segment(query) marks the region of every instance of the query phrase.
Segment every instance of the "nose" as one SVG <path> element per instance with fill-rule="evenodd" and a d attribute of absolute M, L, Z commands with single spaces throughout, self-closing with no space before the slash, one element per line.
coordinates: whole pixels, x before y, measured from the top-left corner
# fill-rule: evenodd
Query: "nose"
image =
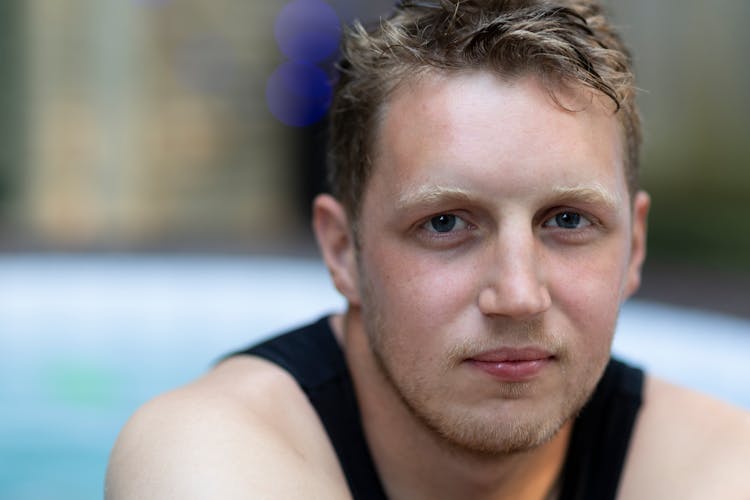
<path fill-rule="evenodd" d="M 536 244 L 532 228 L 521 231 L 507 231 L 499 236 L 487 249 L 478 298 L 478 305 L 481 312 L 489 316 L 502 316 L 520 319 L 538 315 L 551 307 L 551 297 L 544 279 L 544 261 Z"/>

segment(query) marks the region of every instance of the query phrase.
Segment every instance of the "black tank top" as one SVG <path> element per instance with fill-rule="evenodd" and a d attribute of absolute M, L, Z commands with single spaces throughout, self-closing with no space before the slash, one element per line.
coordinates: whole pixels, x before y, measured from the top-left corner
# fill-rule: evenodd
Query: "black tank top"
<path fill-rule="evenodd" d="M 377 473 L 365 439 L 353 386 L 343 354 L 329 326 L 327 317 L 315 323 L 271 339 L 237 354 L 255 355 L 276 363 L 292 375 L 306 394 L 319 416 L 335 450 L 354 499 L 359 500 L 387 499 Z M 641 402 L 643 372 L 616 360 L 611 359 L 594 393 L 575 421 L 562 472 L 559 500 L 606 500 L 615 498 L 631 435 Z"/>

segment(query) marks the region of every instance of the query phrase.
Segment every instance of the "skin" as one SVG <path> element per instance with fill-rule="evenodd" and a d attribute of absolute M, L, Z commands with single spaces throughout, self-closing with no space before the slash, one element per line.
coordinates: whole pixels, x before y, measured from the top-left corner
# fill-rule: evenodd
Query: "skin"
<path fill-rule="evenodd" d="M 394 95 L 384 113 L 373 176 L 367 188 L 358 224 L 359 252 L 337 251 L 326 258 L 351 306 L 344 341 L 361 399 L 367 432 L 377 462 L 403 477 L 388 493 L 409 492 L 404 498 L 417 498 L 419 471 L 410 470 L 418 457 L 388 454 L 398 442 L 389 436 L 410 436 L 416 455 L 445 456 L 439 465 L 446 480 L 423 498 L 435 498 L 455 488 L 490 497 L 498 490 L 515 493 L 521 483 L 519 471 L 540 463 L 560 464 L 565 447 L 551 438 L 585 402 L 607 362 L 618 311 L 623 300 L 636 289 L 643 256 L 648 196 L 638 192 L 632 212 L 624 174 L 620 127 L 602 99 L 584 91 L 560 93 L 566 107 L 583 110 L 569 113 L 554 103 L 545 89 L 532 77 L 506 83 L 490 73 L 468 73 L 448 76 L 429 75 L 404 86 Z M 483 352 L 508 347 L 541 349 L 553 356 L 538 376 L 524 383 L 497 381 L 468 361 Z M 452 230 L 440 234 L 433 226 L 437 216 L 456 217 Z M 394 411 L 402 415 L 388 426 L 400 431 L 383 435 L 375 430 Z M 460 481 L 466 470 L 451 465 L 457 453 L 473 470 L 471 481 Z M 573 228 L 561 228 L 557 216 L 582 216 Z M 331 199 L 317 204 L 343 220 Z M 551 475 L 538 480 L 546 488 L 555 477 Z"/>
<path fill-rule="evenodd" d="M 582 112 L 568 113 L 553 104 L 546 90 L 531 77 L 506 84 L 490 73 L 470 73 L 447 77 L 427 77 L 401 89 L 385 114 L 376 171 L 363 202 L 358 267 L 350 270 L 358 288 L 347 291 L 350 304 L 361 305 L 364 330 L 384 373 L 415 415 L 451 445 L 472 452 L 492 454 L 525 449 L 548 440 L 584 403 L 605 367 L 620 304 L 635 289 L 641 263 L 648 198 L 643 192 L 636 195 L 636 220 L 632 220 L 624 175 L 619 127 L 611 112 L 589 94 L 562 96 Z M 553 357 L 540 375 L 525 383 L 495 381 L 466 361 L 484 352 L 508 347 L 541 349 Z M 448 216 L 453 229 L 438 233 L 434 216 Z M 580 218 L 571 228 L 559 226 L 558 217 Z M 498 133 L 498 115 L 503 117 L 502 133 Z"/>
<path fill-rule="evenodd" d="M 571 111 L 558 107 L 533 76 L 506 81 L 482 71 L 450 75 L 428 74 L 401 86 L 383 109 L 372 176 L 364 192 L 356 243 L 345 210 L 336 200 L 323 194 L 314 203 L 314 228 L 334 283 L 350 304 L 346 314 L 330 320 L 352 372 L 366 436 L 387 494 L 394 499 L 486 498 L 545 499 L 559 473 L 570 434 L 572 416 L 591 391 L 607 361 L 619 307 L 639 286 L 649 200 L 645 193 L 629 194 L 625 182 L 621 130 L 607 100 L 580 87 L 558 92 L 557 98 Z M 347 486 L 322 426 L 301 391 L 280 367 L 248 356 L 227 360 L 199 381 L 147 404 L 129 421 L 113 451 L 107 481 L 107 498 L 348 498 Z M 618 498 L 748 498 L 750 491 L 743 468 L 750 458 L 750 424 L 746 413 L 649 377 Z M 523 382 L 502 380 L 478 368 L 475 358 L 490 349 L 532 347 L 549 354 L 539 370 Z"/>

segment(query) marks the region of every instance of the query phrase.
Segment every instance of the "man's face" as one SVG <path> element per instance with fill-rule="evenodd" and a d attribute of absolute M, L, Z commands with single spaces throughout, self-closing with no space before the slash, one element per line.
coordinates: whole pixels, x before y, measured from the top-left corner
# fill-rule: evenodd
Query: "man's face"
<path fill-rule="evenodd" d="M 508 452 L 532 447 L 551 437 L 586 401 L 607 363 L 620 304 L 637 287 L 648 201 L 644 193 L 637 195 L 632 213 L 624 174 L 621 129 L 605 100 L 583 89 L 559 93 L 558 98 L 572 113 L 555 104 L 545 89 L 532 76 L 506 82 L 484 71 L 455 75 L 428 75 L 399 88 L 385 107 L 379 131 L 373 172 L 363 198 L 358 227 L 357 279 L 364 327 L 373 356 L 391 386 L 418 420 L 455 446 L 480 452 Z"/>

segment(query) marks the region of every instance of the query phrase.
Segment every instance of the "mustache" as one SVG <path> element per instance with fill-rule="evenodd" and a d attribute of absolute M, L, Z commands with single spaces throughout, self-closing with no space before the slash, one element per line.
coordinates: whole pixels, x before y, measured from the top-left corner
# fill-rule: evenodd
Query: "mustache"
<path fill-rule="evenodd" d="M 471 358 L 484 352 L 504 348 L 514 348 L 535 347 L 549 352 L 556 357 L 564 357 L 566 350 L 562 337 L 554 332 L 547 329 L 541 319 L 537 318 L 526 321 L 498 321 L 490 320 L 481 333 L 473 332 L 469 334 L 457 335 L 458 343 L 453 345 L 447 352 L 448 358 L 459 362 L 467 358 Z"/>

